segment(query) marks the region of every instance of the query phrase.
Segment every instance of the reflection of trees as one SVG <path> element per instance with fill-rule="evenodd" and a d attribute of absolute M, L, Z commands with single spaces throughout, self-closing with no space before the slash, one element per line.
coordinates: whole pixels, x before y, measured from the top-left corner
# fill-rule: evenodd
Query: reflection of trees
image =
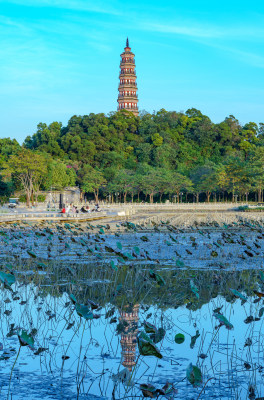
<path fill-rule="evenodd" d="M 167 283 L 163 286 L 159 286 L 149 276 L 149 267 L 122 265 L 116 272 L 111 269 L 108 264 L 99 263 L 95 266 L 78 264 L 72 264 L 68 265 L 48 262 L 47 275 L 41 275 L 37 273 L 23 277 L 21 270 L 33 270 L 33 261 L 17 266 L 17 277 L 19 281 L 31 282 L 40 288 L 39 294 L 43 296 L 50 294 L 58 298 L 65 292 L 74 294 L 79 302 L 85 304 L 90 299 L 102 306 L 110 303 L 116 306 L 119 310 L 124 308 L 127 304 L 136 305 L 134 304 L 158 305 L 161 309 L 176 308 L 186 304 L 188 308 L 195 310 L 200 308 L 218 295 L 222 295 L 228 301 L 232 301 L 234 298 L 229 288 L 244 292 L 248 295 L 254 295 L 253 290 L 264 289 L 257 270 L 232 271 L 216 270 L 164 270 L 160 268 L 158 272 Z M 191 279 L 199 290 L 199 298 L 192 292 L 190 283 Z"/>

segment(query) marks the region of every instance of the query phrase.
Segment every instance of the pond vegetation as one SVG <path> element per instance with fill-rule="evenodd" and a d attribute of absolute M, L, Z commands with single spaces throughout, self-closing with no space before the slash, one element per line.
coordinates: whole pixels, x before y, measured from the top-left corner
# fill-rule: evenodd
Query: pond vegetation
<path fill-rule="evenodd" d="M 159 225 L 143 226 L 130 223 L 97 225 L 86 224 L 26 223 L 2 225 L 0 229 L 1 264 L 0 275 L 1 284 L 0 295 L 0 358 L 1 362 L 0 387 L 1 398 L 18 400 L 23 399 L 139 399 L 144 397 L 164 399 L 261 399 L 264 395 L 263 332 L 264 298 L 263 247 L 264 234 L 261 223 L 252 222 L 219 226 L 218 224 L 202 224 L 192 228 L 180 229 L 165 221 Z"/>

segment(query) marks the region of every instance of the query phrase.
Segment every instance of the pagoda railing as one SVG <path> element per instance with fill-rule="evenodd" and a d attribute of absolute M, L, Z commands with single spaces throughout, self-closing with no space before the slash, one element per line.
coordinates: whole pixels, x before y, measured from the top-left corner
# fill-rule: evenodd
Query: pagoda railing
<path fill-rule="evenodd" d="M 135 76 L 136 74 L 136 72 L 134 71 L 132 72 L 120 72 L 120 75 L 119 76 L 121 77 L 130 75 Z"/>
<path fill-rule="evenodd" d="M 122 60 L 120 63 L 120 67 L 124 65 L 131 64 L 135 65 L 135 61 L 134 60 L 130 60 L 128 61 Z"/>
<path fill-rule="evenodd" d="M 122 109 L 126 109 L 137 110 L 138 109 L 137 106 L 133 107 L 129 105 L 125 105 L 127 106 L 120 108 Z"/>
<path fill-rule="evenodd" d="M 118 99 L 122 99 L 126 98 L 131 99 L 138 99 L 138 96 L 136 95 L 118 95 Z"/>
<path fill-rule="evenodd" d="M 132 82 L 128 83 L 120 83 L 119 86 L 120 87 L 130 86 L 137 87 L 137 84 L 135 82 Z"/>

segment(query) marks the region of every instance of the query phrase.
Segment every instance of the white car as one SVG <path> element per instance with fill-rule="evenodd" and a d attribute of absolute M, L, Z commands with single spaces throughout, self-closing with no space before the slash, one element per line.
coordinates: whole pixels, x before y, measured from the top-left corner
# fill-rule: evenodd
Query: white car
<path fill-rule="evenodd" d="M 11 208 L 16 208 L 17 204 L 18 206 L 18 200 L 20 199 L 16 198 L 9 198 L 9 202 L 8 207 Z"/>

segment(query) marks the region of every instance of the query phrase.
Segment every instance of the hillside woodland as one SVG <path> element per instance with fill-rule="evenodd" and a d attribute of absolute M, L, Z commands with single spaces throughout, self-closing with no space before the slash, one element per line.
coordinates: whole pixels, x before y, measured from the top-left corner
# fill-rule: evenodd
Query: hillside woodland
<path fill-rule="evenodd" d="M 65 127 L 59 122 L 49 124 L 39 123 L 35 134 L 27 137 L 22 145 L 8 138 L 0 139 L 0 164 L 1 170 L 0 195 L 4 198 L 19 190 L 24 192 L 28 203 L 37 198 L 40 191 L 48 190 L 52 187 L 60 190 L 68 186 L 78 185 L 86 196 L 97 200 L 104 199 L 108 201 L 157 201 L 161 202 L 167 199 L 176 202 L 242 200 L 250 200 L 263 201 L 264 177 L 264 123 L 247 122 L 243 127 L 232 114 L 222 122 L 215 124 L 199 110 L 192 108 L 184 112 L 169 112 L 163 109 L 155 113 L 141 112 L 138 118 L 131 113 L 124 110 L 106 115 L 102 113 L 79 116 L 73 116 Z"/>

